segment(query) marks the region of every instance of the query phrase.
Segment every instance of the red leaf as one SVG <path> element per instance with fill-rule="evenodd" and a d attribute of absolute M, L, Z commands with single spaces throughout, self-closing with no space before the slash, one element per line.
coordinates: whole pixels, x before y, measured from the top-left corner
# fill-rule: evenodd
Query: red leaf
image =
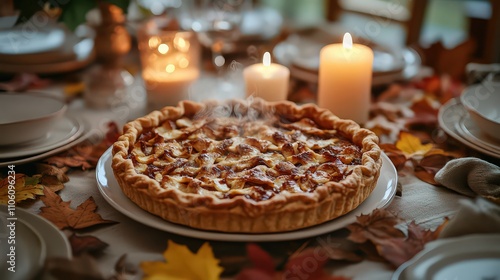
<path fill-rule="evenodd" d="M 96 237 L 90 235 L 82 236 L 77 235 L 73 233 L 69 238 L 70 243 L 72 248 L 73 255 L 76 256 L 80 255 L 85 252 L 92 254 L 98 253 L 108 246 L 108 244 L 102 241 Z"/>
<path fill-rule="evenodd" d="M 414 105 L 409 108 L 415 113 L 414 117 L 407 120 L 407 126 L 420 125 L 429 125 L 433 126 L 437 124 L 438 109 L 435 109 L 429 102 L 427 98 L 424 98 L 412 104 Z"/>
<path fill-rule="evenodd" d="M 246 247 L 247 253 L 250 260 L 256 269 L 269 273 L 269 276 L 273 274 L 275 270 L 275 264 L 273 258 L 265 251 L 257 245 L 252 243 L 248 243 Z"/>

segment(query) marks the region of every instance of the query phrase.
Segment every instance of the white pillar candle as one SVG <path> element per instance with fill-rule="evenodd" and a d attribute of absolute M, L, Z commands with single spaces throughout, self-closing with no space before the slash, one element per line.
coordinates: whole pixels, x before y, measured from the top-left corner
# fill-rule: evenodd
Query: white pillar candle
<path fill-rule="evenodd" d="M 271 60 L 269 52 L 265 52 L 263 59 L 263 63 L 254 64 L 245 68 L 243 72 L 246 88 L 246 95 L 258 97 L 268 101 L 279 101 L 287 99 L 289 78 L 290 73 L 288 68 L 282 65 L 271 63 Z"/>
<path fill-rule="evenodd" d="M 373 51 L 367 46 L 352 43 L 352 36 L 347 32 L 344 36 L 342 44 L 334 44 L 328 45 L 322 48 L 320 54 L 319 80 L 318 89 L 318 106 L 328 109 L 339 117 L 346 119 L 351 119 L 360 124 L 368 122 L 371 93 L 372 70 L 373 58 Z"/>

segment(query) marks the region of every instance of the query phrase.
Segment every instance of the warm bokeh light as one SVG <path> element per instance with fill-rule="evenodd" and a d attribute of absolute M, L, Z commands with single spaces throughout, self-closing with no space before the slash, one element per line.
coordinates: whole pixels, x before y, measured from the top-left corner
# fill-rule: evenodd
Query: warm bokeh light
<path fill-rule="evenodd" d="M 158 52 L 160 52 L 162 54 L 166 54 L 169 50 L 169 48 L 167 44 L 160 44 L 158 47 Z"/>
<path fill-rule="evenodd" d="M 168 73 L 172 73 L 174 72 L 176 68 L 175 65 L 171 64 L 168 64 L 165 69 L 166 72 Z"/>

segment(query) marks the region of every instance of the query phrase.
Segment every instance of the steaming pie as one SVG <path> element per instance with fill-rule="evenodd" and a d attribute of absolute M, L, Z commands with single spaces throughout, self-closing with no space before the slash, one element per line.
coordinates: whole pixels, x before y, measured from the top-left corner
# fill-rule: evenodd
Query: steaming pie
<path fill-rule="evenodd" d="M 328 111 L 312 105 L 298 106 L 289 102 L 268 103 L 260 99 L 250 104 L 243 101 L 232 100 L 225 103 L 196 103 L 188 101 L 181 102 L 178 107 L 166 107 L 129 123 L 124 128 L 124 133 L 114 145 L 112 166 L 116 177 L 125 195 L 142 208 L 171 222 L 207 230 L 254 233 L 288 231 L 323 223 L 351 211 L 367 198 L 376 185 L 381 165 L 381 153 L 376 135 L 351 121 L 339 119 Z"/>

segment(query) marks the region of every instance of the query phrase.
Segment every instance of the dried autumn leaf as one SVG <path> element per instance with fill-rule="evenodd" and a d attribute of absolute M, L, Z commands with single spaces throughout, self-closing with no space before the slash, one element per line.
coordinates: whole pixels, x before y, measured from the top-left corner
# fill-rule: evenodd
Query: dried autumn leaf
<path fill-rule="evenodd" d="M 108 130 L 104 138 L 99 143 L 95 144 L 90 141 L 86 141 L 75 146 L 70 150 L 44 160 L 45 162 L 58 167 L 67 167 L 76 168 L 78 167 L 84 170 L 95 168 L 99 159 L 106 150 L 116 141 L 120 134 L 116 123 L 110 122 L 108 125 Z"/>
<path fill-rule="evenodd" d="M 394 145 L 392 144 L 380 144 L 380 148 L 384 151 L 394 165 L 398 171 L 404 168 L 405 165 L 407 161 L 405 154 Z"/>
<path fill-rule="evenodd" d="M 77 235 L 73 233 L 69 238 L 69 240 L 72 250 L 74 256 L 78 256 L 85 252 L 85 253 L 94 254 L 99 253 L 109 245 L 98 238 L 94 236 L 88 235 Z"/>
<path fill-rule="evenodd" d="M 408 226 L 408 236 L 405 238 L 391 238 L 383 240 L 379 240 L 376 245 L 379 254 L 395 267 L 397 267 L 409 260 L 424 248 L 425 244 L 436 239 L 448 221 L 446 219 L 436 230 L 432 231 L 433 230 L 424 229 L 413 221 Z"/>
<path fill-rule="evenodd" d="M 69 177 L 65 174 L 67 172 L 67 168 L 59 168 L 55 166 L 50 165 L 41 163 L 36 163 L 35 168 L 36 172 L 43 175 L 52 176 L 56 177 L 61 183 L 65 183 L 69 181 Z"/>
<path fill-rule="evenodd" d="M 29 199 L 34 199 L 38 196 L 43 195 L 44 186 L 39 183 L 39 178 L 35 177 L 29 177 L 24 174 L 18 173 L 13 178 L 8 176 L 0 181 L 0 204 L 7 204 L 10 199 L 14 199 L 16 203 Z M 16 192 L 12 195 L 12 191 Z M 14 185 L 14 188 L 10 187 Z"/>
<path fill-rule="evenodd" d="M 431 150 L 420 160 L 415 168 L 415 175 L 423 181 L 433 185 L 439 185 L 435 182 L 434 177 L 437 172 L 445 166 L 445 164 L 453 158 L 449 156 L 445 155 L 444 151 L 440 152 Z"/>
<path fill-rule="evenodd" d="M 313 248 L 309 248 L 296 255 L 291 256 L 286 263 L 283 271 L 276 271 L 274 268 L 274 263 L 271 256 L 266 252 L 253 244 L 249 246 L 247 244 L 247 253 L 254 266 L 254 267 L 242 269 L 235 279 L 238 280 L 266 280 L 297 279 L 333 280 L 347 280 L 350 278 L 341 277 L 327 274 L 324 269 L 324 265 L 329 259 L 327 254 L 321 247 Z"/>
<path fill-rule="evenodd" d="M 396 143 L 396 147 L 403 152 L 408 159 L 413 158 L 420 157 L 424 155 L 434 147 L 431 143 L 427 144 L 422 144 L 421 140 L 417 137 L 413 136 L 410 132 L 400 132 L 399 139 Z"/>
<path fill-rule="evenodd" d="M 43 192 L 44 196 L 40 198 L 46 206 L 40 208 L 40 215 L 54 223 L 58 228 L 63 229 L 67 228 L 78 229 L 88 228 L 89 227 L 100 224 L 104 224 L 117 223 L 109 220 L 104 220 L 99 214 L 95 213 L 97 206 L 92 197 L 90 197 L 76 208 L 76 210 L 70 207 L 70 202 L 63 201 L 61 197 L 46 187 Z"/>
<path fill-rule="evenodd" d="M 204 243 L 196 253 L 191 252 L 187 246 L 178 244 L 169 240 L 168 243 L 168 247 L 163 254 L 166 262 L 152 261 L 154 262 L 142 262 L 140 266 L 146 276 L 142 279 L 166 279 L 179 280 L 183 279 L 198 280 L 218 280 L 223 270 L 223 269 L 219 264 L 219 260 L 215 258 L 211 247 L 208 243 Z"/>
<path fill-rule="evenodd" d="M 412 104 L 410 108 L 414 113 L 413 117 L 407 120 L 407 126 L 424 125 L 429 125 L 433 126 L 437 124 L 438 118 L 437 120 L 438 110 L 430 103 L 428 98 L 424 98 Z"/>
<path fill-rule="evenodd" d="M 102 274 L 99 269 L 97 262 L 94 258 L 87 254 L 83 254 L 83 255 L 70 259 L 55 257 L 47 258 L 45 262 L 44 269 L 52 276 L 56 279 L 87 280 L 106 280 Z"/>
<path fill-rule="evenodd" d="M 397 225 L 402 222 L 402 220 L 385 209 L 376 209 L 370 214 L 358 216 L 356 222 L 346 227 L 351 231 L 348 239 L 357 243 L 363 243 L 371 240 L 372 242 L 389 238 L 395 238 L 404 237 L 404 233 L 395 227 Z"/>
<path fill-rule="evenodd" d="M 83 171 L 84 170 L 91 169 L 93 166 L 89 163 L 88 163 L 86 159 L 78 154 L 66 152 L 58 156 L 53 156 L 43 160 L 49 164 L 52 164 L 58 167 L 73 167 L 71 168 L 81 167 Z"/>

